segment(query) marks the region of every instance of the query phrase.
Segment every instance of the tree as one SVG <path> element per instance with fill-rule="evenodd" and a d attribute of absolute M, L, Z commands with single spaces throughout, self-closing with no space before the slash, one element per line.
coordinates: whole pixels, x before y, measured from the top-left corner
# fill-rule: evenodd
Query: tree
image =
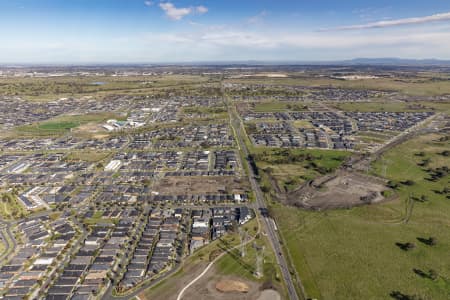
<path fill-rule="evenodd" d="M 446 157 L 450 156 L 450 151 L 446 150 L 447 151 L 442 151 L 444 152 L 440 153 L 441 155 Z"/>
<path fill-rule="evenodd" d="M 272 167 L 267 167 L 263 170 L 268 174 L 273 174 L 274 170 Z"/>
<path fill-rule="evenodd" d="M 408 186 L 411 186 L 415 184 L 415 182 L 411 180 L 406 180 L 401 183 Z"/>
<path fill-rule="evenodd" d="M 429 240 L 429 245 L 431 246 L 435 246 L 437 243 L 437 239 L 434 237 L 430 237 Z"/>
<path fill-rule="evenodd" d="M 270 188 L 264 185 L 264 186 L 261 187 L 261 191 L 265 193 L 268 193 L 270 190 Z"/>
<path fill-rule="evenodd" d="M 433 281 L 437 280 L 439 276 L 437 272 L 434 269 L 430 269 L 429 271 L 429 275 L 428 275 L 430 279 L 434 280 Z"/>
<path fill-rule="evenodd" d="M 399 184 L 395 181 L 389 180 L 391 181 L 388 181 L 387 185 L 389 188 L 396 189 L 398 188 Z"/>
<path fill-rule="evenodd" d="M 415 244 L 410 242 L 409 242 L 405 244 L 405 250 L 407 251 L 411 250 L 415 248 Z"/>
<path fill-rule="evenodd" d="M 411 250 L 415 248 L 415 244 L 410 242 L 405 243 L 401 243 L 397 242 L 396 245 L 397 246 L 401 249 L 405 251 L 407 251 Z"/>

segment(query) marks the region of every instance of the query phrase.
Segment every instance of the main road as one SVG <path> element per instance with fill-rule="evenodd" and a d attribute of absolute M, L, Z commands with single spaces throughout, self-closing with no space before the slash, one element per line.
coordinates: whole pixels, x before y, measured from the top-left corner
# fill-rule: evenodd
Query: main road
<path fill-rule="evenodd" d="M 247 159 L 249 156 L 249 152 L 243 138 L 244 134 L 242 128 L 243 124 L 240 119 L 232 103 L 229 103 L 230 122 L 236 136 L 239 148 L 242 152 L 243 156 L 243 161 L 242 163 L 247 165 L 249 179 L 252 189 L 255 193 L 257 213 L 262 220 L 267 232 L 267 236 L 274 251 L 276 259 L 281 271 L 282 276 L 287 288 L 288 295 L 290 300 L 298 300 L 299 298 L 297 294 L 289 268 L 285 258 L 283 254 L 280 240 L 275 228 L 275 224 L 266 215 L 262 215 L 261 211 L 268 210 L 265 201 L 264 196 L 258 183 L 256 180 L 256 175 L 253 168 Z M 304 299 L 305 297 L 306 299 L 304 291 L 300 283 Z"/>

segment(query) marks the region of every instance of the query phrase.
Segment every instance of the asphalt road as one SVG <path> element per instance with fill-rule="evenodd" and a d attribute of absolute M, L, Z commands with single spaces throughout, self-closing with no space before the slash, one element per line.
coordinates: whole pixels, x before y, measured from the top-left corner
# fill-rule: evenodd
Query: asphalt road
<path fill-rule="evenodd" d="M 286 285 L 288 294 L 290 300 L 298 300 L 299 298 L 296 291 L 291 274 L 290 274 L 287 262 L 283 254 L 279 237 L 274 227 L 274 223 L 267 217 L 261 215 L 261 209 L 267 209 L 263 194 L 255 178 L 256 174 L 248 161 L 244 159 L 243 163 L 247 164 L 249 172 L 249 179 L 256 198 L 256 209 L 266 229 L 269 240 L 275 253 L 276 259 L 281 271 L 283 279 Z M 249 153 L 246 144 L 244 143 L 241 122 L 236 115 L 237 113 L 232 111 L 231 114 L 232 122 L 238 139 L 239 147 L 242 151 L 246 159 L 249 155 Z"/>

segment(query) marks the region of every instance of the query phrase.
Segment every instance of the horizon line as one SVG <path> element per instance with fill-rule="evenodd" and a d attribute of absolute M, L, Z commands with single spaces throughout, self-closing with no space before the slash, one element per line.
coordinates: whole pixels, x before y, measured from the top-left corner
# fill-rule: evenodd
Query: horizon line
<path fill-rule="evenodd" d="M 63 66 L 67 67 L 72 66 L 145 66 L 149 67 L 162 66 L 172 66 L 195 65 L 201 66 L 214 65 L 225 65 L 229 64 L 233 65 L 237 64 L 250 65 L 293 65 L 297 64 L 297 65 L 346 64 L 364 64 L 368 65 L 373 64 L 386 64 L 405 63 L 422 63 L 429 64 L 450 63 L 450 59 L 430 58 L 403 58 L 393 57 L 363 58 L 354 58 L 338 60 L 204 60 L 182 61 L 142 62 L 99 62 L 99 61 L 74 62 L 0 62 L 0 67 L 29 67 L 34 66 L 38 67 Z"/>

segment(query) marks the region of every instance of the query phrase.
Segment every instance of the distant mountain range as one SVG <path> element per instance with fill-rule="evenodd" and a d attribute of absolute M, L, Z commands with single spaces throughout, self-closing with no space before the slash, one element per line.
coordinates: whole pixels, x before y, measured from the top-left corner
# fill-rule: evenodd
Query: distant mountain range
<path fill-rule="evenodd" d="M 400 65 L 423 66 L 450 66 L 450 60 L 428 59 L 412 59 L 390 58 L 358 58 L 350 60 L 333 62 L 338 64 L 343 63 L 341 64 L 360 65 Z"/>
<path fill-rule="evenodd" d="M 204 64 L 209 65 L 215 64 L 220 65 L 227 65 L 231 64 L 246 65 L 254 66 L 255 65 L 321 65 L 329 65 L 350 66 L 363 65 L 370 66 L 368 65 L 395 66 L 437 66 L 450 67 L 450 60 L 428 59 L 413 59 L 391 58 L 357 58 L 348 60 L 312 61 L 259 61 L 215 62 L 208 62 Z"/>

